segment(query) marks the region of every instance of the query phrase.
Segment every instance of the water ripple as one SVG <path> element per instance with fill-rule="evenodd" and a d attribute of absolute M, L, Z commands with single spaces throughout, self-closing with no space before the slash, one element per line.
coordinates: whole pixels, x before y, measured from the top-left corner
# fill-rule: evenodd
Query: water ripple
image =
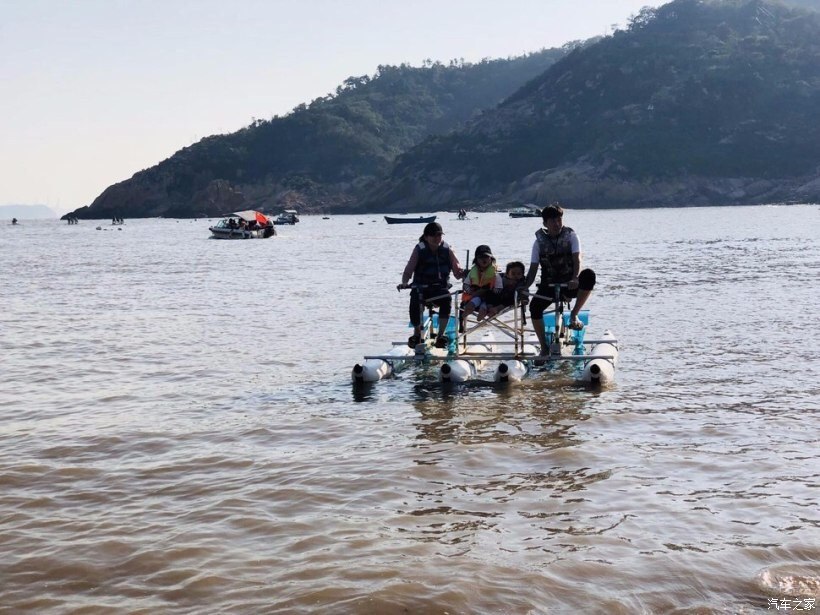
<path fill-rule="evenodd" d="M 817 599 L 820 525 L 817 359 L 810 337 L 820 326 L 820 288 L 806 284 L 820 269 L 815 206 L 568 212 L 600 281 L 590 304 L 594 332 L 610 327 L 620 339 L 621 361 L 616 386 L 595 392 L 576 386 L 572 366 L 547 370 L 518 386 L 499 388 L 487 381 L 443 387 L 430 369 L 411 369 L 377 386 L 351 387 L 348 370 L 361 358 L 406 337 L 407 297 L 394 289 L 418 230 L 389 227 L 371 217 L 308 218 L 267 243 L 208 241 L 207 221 L 134 220 L 114 234 L 50 222 L 49 233 L 0 227 L 0 282 L 4 289 L 0 333 L 0 608 L 12 613 L 428 613 L 753 613 L 767 611 L 771 600 Z M 460 254 L 488 241 L 501 262 L 528 259 L 533 222 L 484 213 L 469 224 L 447 223 L 448 239 Z M 356 275 L 343 276 L 327 263 L 355 263 Z M 361 244 L 384 258 L 357 260 Z"/>

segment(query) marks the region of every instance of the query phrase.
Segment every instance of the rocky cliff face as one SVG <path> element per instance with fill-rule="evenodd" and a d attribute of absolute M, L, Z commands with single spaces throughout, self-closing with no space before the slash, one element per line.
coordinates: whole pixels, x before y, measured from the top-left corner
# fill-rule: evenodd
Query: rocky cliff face
<path fill-rule="evenodd" d="M 511 198 L 544 205 L 556 199 L 574 207 L 640 207 L 730 205 L 820 201 L 820 179 L 813 176 L 773 180 L 750 177 L 722 177 L 686 176 L 649 182 L 619 179 L 600 175 L 599 170 L 579 163 L 570 167 L 535 173 L 510 186 L 509 194 Z"/>
<path fill-rule="evenodd" d="M 154 217 L 163 215 L 166 210 L 166 204 L 160 186 L 153 183 L 128 180 L 108 187 L 93 203 L 93 209 L 88 206 L 77 209 L 71 215 L 81 218 L 98 218 L 102 219 L 114 217 Z"/>
<path fill-rule="evenodd" d="M 807 203 L 820 202 L 820 174 L 784 179 L 763 179 L 752 177 L 725 177 L 687 176 L 649 181 L 639 181 L 608 176 L 603 170 L 584 163 L 578 163 L 533 173 L 494 192 L 475 188 L 481 181 L 476 177 L 461 176 L 445 182 L 430 178 L 403 178 L 399 184 L 390 184 L 389 191 L 370 196 L 384 205 L 377 210 L 391 212 L 424 212 L 465 207 L 475 210 L 492 210 L 532 203 L 540 207 L 558 201 L 571 208 L 670 207 L 721 205 L 745 205 L 775 203 Z M 350 211 L 367 211 L 367 205 Z"/>
<path fill-rule="evenodd" d="M 94 202 L 92 206 L 80 208 L 71 214 L 81 218 L 140 217 L 215 217 L 246 209 L 254 209 L 269 213 L 276 213 L 284 209 L 296 209 L 303 213 L 322 213 L 344 210 L 351 207 L 354 200 L 349 186 L 338 186 L 322 190 L 309 189 L 298 190 L 277 182 L 237 184 L 221 179 L 211 180 L 203 187 L 195 191 L 191 197 L 169 194 L 167 181 L 163 182 L 154 177 L 148 179 L 140 178 L 139 174 L 132 179 L 110 186 Z"/>

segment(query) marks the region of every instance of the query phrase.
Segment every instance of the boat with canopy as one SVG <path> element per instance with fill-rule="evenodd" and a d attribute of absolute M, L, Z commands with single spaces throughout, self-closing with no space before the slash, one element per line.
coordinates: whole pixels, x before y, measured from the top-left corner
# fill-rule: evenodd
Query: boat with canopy
<path fill-rule="evenodd" d="M 230 214 L 219 221 L 216 225 L 209 227 L 214 239 L 241 239 L 266 238 L 276 235 L 273 223 L 265 214 L 255 210 L 245 210 Z"/>

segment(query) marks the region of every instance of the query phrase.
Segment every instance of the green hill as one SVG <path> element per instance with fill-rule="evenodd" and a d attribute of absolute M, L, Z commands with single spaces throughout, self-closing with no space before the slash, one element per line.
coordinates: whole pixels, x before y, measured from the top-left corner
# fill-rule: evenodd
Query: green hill
<path fill-rule="evenodd" d="M 272 210 L 296 205 L 303 211 L 329 210 L 353 203 L 372 182 L 387 175 L 396 156 L 432 134 L 447 133 L 486 108 L 493 107 L 578 45 L 572 42 L 559 49 L 551 49 L 511 59 L 486 60 L 473 64 L 453 61 L 446 65 L 427 61 L 424 67 L 380 66 L 374 76 L 349 77 L 333 94 L 299 106 L 286 116 L 257 122 L 233 134 L 208 137 L 154 166 L 106 189 L 89 207 L 80 208 L 72 214 L 82 218 L 170 216 L 175 217 L 208 216 L 245 208 Z"/>
<path fill-rule="evenodd" d="M 375 76 L 349 77 L 334 93 L 300 106 L 285 116 L 256 122 L 236 133 L 209 137 L 125 181 L 109 187 L 90 205 L 71 214 L 86 218 L 216 215 L 238 209 L 253 208 L 270 211 L 293 206 L 304 212 L 418 211 L 462 207 L 493 209 L 519 203 L 560 200 L 573 207 L 725 204 L 820 200 L 820 14 L 811 10 L 820 0 L 676 0 L 657 9 L 644 9 L 614 36 L 505 60 L 486 60 L 476 64 L 426 62 L 425 67 L 380 66 Z"/>
<path fill-rule="evenodd" d="M 462 131 L 432 137 L 399 157 L 389 179 L 371 191 L 362 208 L 411 211 L 462 206 L 495 208 L 500 203 L 529 201 L 541 204 L 558 199 L 573 207 L 745 203 L 820 199 L 820 14 L 763 0 L 715 2 L 677 0 L 657 9 L 643 9 L 626 29 L 591 46 L 574 51 L 499 105 L 470 122 Z"/>

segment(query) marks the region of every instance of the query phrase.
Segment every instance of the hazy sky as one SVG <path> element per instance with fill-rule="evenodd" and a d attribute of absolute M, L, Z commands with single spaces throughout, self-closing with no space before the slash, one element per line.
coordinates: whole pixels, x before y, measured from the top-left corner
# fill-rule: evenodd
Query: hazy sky
<path fill-rule="evenodd" d="M 468 61 L 511 56 L 611 32 L 613 24 L 622 27 L 644 6 L 660 6 L 665 0 L 29 0 L 0 0 L 0 204 L 46 204 L 60 214 L 89 203 L 107 187 L 155 164 L 207 135 L 232 132 L 259 118 L 266 119 L 331 92 L 348 76 L 373 74 L 379 64 L 420 63 L 426 58 L 445 62 L 457 57 Z"/>

